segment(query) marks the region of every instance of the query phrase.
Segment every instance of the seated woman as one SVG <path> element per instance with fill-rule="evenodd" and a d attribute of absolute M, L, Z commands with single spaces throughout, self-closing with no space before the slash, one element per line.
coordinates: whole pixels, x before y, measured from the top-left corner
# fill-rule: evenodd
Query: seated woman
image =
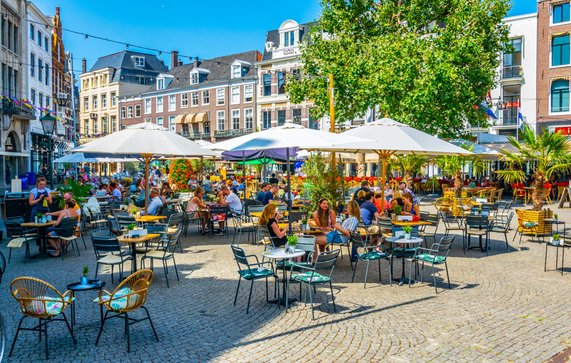
<path fill-rule="evenodd" d="M 400 192 L 399 191 L 395 191 L 394 194 L 394 196 L 390 203 L 390 206 L 391 210 L 394 206 L 398 205 L 404 208 L 404 204 L 402 196 Z"/>
<path fill-rule="evenodd" d="M 377 209 L 378 213 L 381 213 L 382 207 L 383 206 L 384 207 L 383 210 L 385 211 L 389 209 L 390 209 L 390 204 L 386 198 L 383 202 L 382 194 L 378 192 L 375 194 L 374 204 Z"/>
<path fill-rule="evenodd" d="M 402 195 L 403 204 L 404 202 L 403 213 L 405 215 L 413 215 L 420 216 L 420 212 L 418 204 L 414 202 L 414 200 L 411 194 L 406 192 Z"/>
<path fill-rule="evenodd" d="M 357 198 L 356 200 L 359 205 L 361 205 L 368 199 L 366 198 L 367 192 L 363 190 L 359 190 L 357 194 Z"/>
<path fill-rule="evenodd" d="M 77 218 L 79 215 L 75 208 L 76 204 L 75 200 L 73 198 L 65 199 L 65 209 L 59 212 L 49 213 L 46 213 L 46 215 L 54 215 L 57 213 L 58 217 L 55 223 L 54 227 L 60 226 L 61 221 L 65 218 Z M 53 238 L 49 238 L 48 242 L 49 246 L 55 250 L 51 255 L 52 257 L 56 257 L 60 255 L 61 251 L 60 247 L 66 247 L 63 245 L 58 247 L 57 239 Z M 47 233 L 49 237 L 57 237 L 56 231 L 51 231 Z"/>
<path fill-rule="evenodd" d="M 277 223 L 277 219 L 279 219 L 277 208 L 275 203 L 268 203 L 265 207 L 259 220 L 259 224 L 267 226 L 270 237 L 272 242 L 274 246 L 279 247 L 284 246 L 287 242 L 287 236 L 286 238 L 287 231 L 284 229 L 280 229 Z"/>
<path fill-rule="evenodd" d="M 318 206 L 316 211 L 312 214 L 310 224 L 314 228 L 319 230 L 323 233 L 316 236 L 316 244 L 321 252 L 325 251 L 327 244 L 326 234 L 332 230 L 336 223 L 336 216 L 334 210 L 329 207 L 329 201 L 325 198 L 321 198 L 318 202 Z"/>
<path fill-rule="evenodd" d="M 360 208 L 358 204 L 354 199 L 348 202 L 346 210 L 349 217 L 344 220 L 341 224 L 334 224 L 332 233 L 336 234 L 329 238 L 332 243 L 341 243 L 345 244 L 348 242 L 351 235 L 351 232 L 355 231 L 360 220 L 361 219 Z M 352 257 L 352 262 L 356 257 L 356 247 L 358 246 L 353 246 Z"/>
<path fill-rule="evenodd" d="M 95 192 L 95 196 L 97 197 L 100 196 L 104 196 L 108 195 L 108 191 L 105 187 L 107 186 L 104 184 L 99 184 L 98 190 Z"/>
<path fill-rule="evenodd" d="M 188 203 L 185 211 L 190 219 L 200 218 L 201 222 L 201 234 L 203 235 L 207 233 L 207 229 L 206 228 L 208 220 L 207 205 L 203 201 L 204 189 L 198 186 L 197 186 L 194 192 L 194 196 Z"/>

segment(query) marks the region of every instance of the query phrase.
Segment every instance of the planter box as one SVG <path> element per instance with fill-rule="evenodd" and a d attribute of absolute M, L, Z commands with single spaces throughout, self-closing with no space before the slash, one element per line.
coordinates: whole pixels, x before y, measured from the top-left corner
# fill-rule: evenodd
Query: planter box
<path fill-rule="evenodd" d="M 550 210 L 546 210 L 536 211 L 525 209 L 516 209 L 516 213 L 518 217 L 518 232 L 525 234 L 550 235 L 552 234 L 552 224 L 543 222 L 545 218 L 552 218 L 554 213 Z M 525 226 L 529 223 L 538 224 L 534 226 Z"/>

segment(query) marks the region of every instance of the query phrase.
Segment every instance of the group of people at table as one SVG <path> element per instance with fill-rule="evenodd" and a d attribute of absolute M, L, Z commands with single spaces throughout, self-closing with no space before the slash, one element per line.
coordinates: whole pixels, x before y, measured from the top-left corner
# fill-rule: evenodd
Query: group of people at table
<path fill-rule="evenodd" d="M 369 189 L 368 182 L 364 181 L 359 189 L 355 191 L 353 199 L 349 201 L 344 209 L 347 218 L 338 223 L 336 211 L 332 209 L 328 198 L 322 198 L 318 200 L 317 210 L 312 213 L 308 223 L 316 233 L 316 242 L 315 255 L 326 250 L 327 246 L 334 243 L 347 244 L 352 234 L 361 222 L 365 227 L 374 226 L 375 222 L 380 220 L 392 206 L 400 205 L 402 209 L 401 215 L 416 216 L 417 221 L 420 214 L 419 206 L 412 191 L 408 189 L 405 183 L 401 183 L 398 190 L 390 193 L 383 201 L 382 194 L 376 193 Z M 277 247 L 284 246 L 287 242 L 287 236 L 289 232 L 287 228 L 280 228 L 279 223 L 283 216 L 278 212 L 276 203 L 267 203 L 259 220 L 259 224 L 267 227 L 272 243 Z M 376 233 L 372 233 L 371 243 L 380 244 Z M 353 250 L 351 258 L 353 261 L 357 258 L 356 253 L 357 246 L 353 246 Z M 384 201 L 384 208 L 380 205 Z"/>

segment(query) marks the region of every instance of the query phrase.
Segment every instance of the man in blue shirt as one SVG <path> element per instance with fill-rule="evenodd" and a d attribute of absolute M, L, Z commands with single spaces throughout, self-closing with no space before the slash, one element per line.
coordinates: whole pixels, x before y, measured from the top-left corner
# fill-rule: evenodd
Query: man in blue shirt
<path fill-rule="evenodd" d="M 364 224 L 368 226 L 372 224 L 373 220 L 374 220 L 380 217 L 378 211 L 373 202 L 374 198 L 374 192 L 368 192 L 365 198 L 365 202 L 360 206 L 361 212 L 361 217 Z"/>
<path fill-rule="evenodd" d="M 270 186 L 267 182 L 263 182 L 261 185 L 261 189 L 260 190 L 256 196 L 256 200 L 260 202 L 264 205 L 267 205 L 269 200 L 270 199 L 265 199 L 267 198 L 266 193 L 269 189 L 269 185 Z"/>

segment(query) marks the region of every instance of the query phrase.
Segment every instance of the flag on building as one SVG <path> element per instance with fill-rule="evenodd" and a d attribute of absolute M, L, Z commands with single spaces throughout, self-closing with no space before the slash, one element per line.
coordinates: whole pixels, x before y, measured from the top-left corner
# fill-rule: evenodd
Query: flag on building
<path fill-rule="evenodd" d="M 523 115 L 521 109 L 521 102 L 518 102 L 517 113 L 518 127 L 521 129 L 523 129 L 524 124 L 524 120 Z"/>
<path fill-rule="evenodd" d="M 488 102 L 485 100 L 483 100 L 478 107 L 483 111 L 486 112 L 487 115 L 495 120 L 497 120 L 497 117 L 491 108 L 488 107 Z"/>

